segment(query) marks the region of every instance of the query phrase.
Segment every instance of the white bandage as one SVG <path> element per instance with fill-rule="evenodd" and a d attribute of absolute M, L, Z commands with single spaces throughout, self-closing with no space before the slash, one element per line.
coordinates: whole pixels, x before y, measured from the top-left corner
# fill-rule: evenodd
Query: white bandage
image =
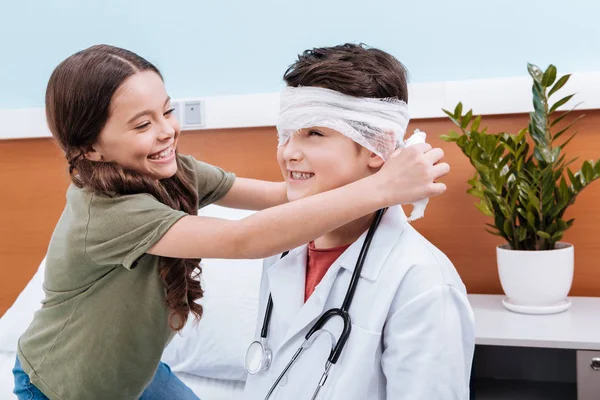
<path fill-rule="evenodd" d="M 403 139 L 409 120 L 408 107 L 404 101 L 394 98 L 363 98 L 346 95 L 333 90 L 316 87 L 286 87 L 281 94 L 280 111 L 277 126 L 279 146 L 283 145 L 295 134 L 303 129 L 322 127 L 334 130 L 346 136 L 385 160 L 398 148 L 425 142 L 425 133 L 417 131 L 405 143 Z M 422 217 L 428 200 L 424 200 L 414 204 L 414 209 L 408 221 Z"/>
<path fill-rule="evenodd" d="M 410 222 L 423 217 L 425 209 L 428 203 L 429 199 L 425 199 L 412 204 L 414 207 L 408 220 Z M 426 137 L 425 133 L 417 129 L 412 136 L 407 139 L 405 143 L 405 147 L 419 143 L 425 143 Z"/>
<path fill-rule="evenodd" d="M 397 99 L 386 99 L 364 98 L 349 96 L 333 90 L 315 87 L 288 87 L 281 93 L 280 112 L 277 126 L 279 145 L 285 143 L 297 132 L 302 129 L 321 127 L 332 129 L 348 137 L 357 143 L 378 155 L 384 160 L 397 148 L 402 146 L 402 139 L 409 121 L 408 109 L 406 103 Z"/>

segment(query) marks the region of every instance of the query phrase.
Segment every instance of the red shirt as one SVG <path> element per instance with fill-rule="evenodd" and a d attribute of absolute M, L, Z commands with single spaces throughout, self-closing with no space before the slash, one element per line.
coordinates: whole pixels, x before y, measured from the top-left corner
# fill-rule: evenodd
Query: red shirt
<path fill-rule="evenodd" d="M 333 263 L 351 244 L 328 249 L 316 249 L 313 242 L 311 241 L 308 246 L 308 250 L 305 286 L 305 302 L 306 302 L 326 273 L 329 268 Z"/>

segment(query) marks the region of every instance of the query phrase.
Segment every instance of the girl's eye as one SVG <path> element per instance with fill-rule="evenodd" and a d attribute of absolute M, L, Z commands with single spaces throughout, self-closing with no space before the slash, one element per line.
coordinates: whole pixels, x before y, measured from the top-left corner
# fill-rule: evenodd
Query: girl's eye
<path fill-rule="evenodd" d="M 323 136 L 323 134 L 319 132 L 314 130 L 310 130 L 308 133 L 308 136 Z"/>
<path fill-rule="evenodd" d="M 147 122 L 143 124 L 135 127 L 136 130 L 140 130 L 140 131 L 146 128 L 150 125 L 150 122 Z"/>
<path fill-rule="evenodd" d="M 173 112 L 175 109 L 176 108 L 172 108 L 170 109 L 164 113 L 164 116 L 170 116 Z"/>

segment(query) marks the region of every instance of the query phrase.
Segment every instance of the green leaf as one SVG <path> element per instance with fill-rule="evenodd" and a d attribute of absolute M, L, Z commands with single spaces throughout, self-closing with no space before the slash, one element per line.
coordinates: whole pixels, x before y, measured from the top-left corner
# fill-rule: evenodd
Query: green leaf
<path fill-rule="evenodd" d="M 493 216 L 493 214 L 491 210 L 489 208 L 484 202 L 480 202 L 475 204 L 476 208 L 482 213 L 487 216 Z"/>
<path fill-rule="evenodd" d="M 528 223 L 528 224 L 531 228 L 535 228 L 536 226 L 535 222 L 535 218 L 534 214 L 530 211 L 527 211 L 526 219 Z"/>
<path fill-rule="evenodd" d="M 553 136 L 552 141 L 553 142 L 559 138 L 561 136 L 569 129 L 571 128 L 573 124 L 577 122 L 577 121 L 585 116 L 586 115 L 580 115 L 571 122 L 563 129 L 557 133 Z"/>
<path fill-rule="evenodd" d="M 563 201 L 570 198 L 568 187 L 566 183 L 566 181 L 564 177 L 562 177 L 560 183 L 560 190 L 559 188 L 561 198 Z"/>
<path fill-rule="evenodd" d="M 536 94 L 540 96 L 545 92 L 544 89 L 544 88 L 541 83 L 541 81 L 534 80 L 532 90 L 533 94 L 536 95 Z"/>
<path fill-rule="evenodd" d="M 526 239 L 527 235 L 527 230 L 523 227 L 522 226 L 518 226 L 517 229 L 517 237 L 518 241 L 523 241 Z"/>
<path fill-rule="evenodd" d="M 580 157 L 576 157 L 572 159 L 565 164 L 564 167 L 566 167 L 570 165 L 574 162 L 578 160 L 579 158 Z"/>
<path fill-rule="evenodd" d="M 545 112 L 545 106 L 542 99 L 538 96 L 536 92 L 534 90 L 533 101 L 534 108 L 536 112 L 537 113 L 541 113 Z"/>
<path fill-rule="evenodd" d="M 465 191 L 469 194 L 478 198 L 482 199 L 484 198 L 484 194 L 482 190 L 479 190 L 475 188 L 472 188 Z"/>
<path fill-rule="evenodd" d="M 565 231 L 569 227 L 565 221 L 561 219 L 558 219 L 557 223 L 558 227 L 561 231 Z"/>
<path fill-rule="evenodd" d="M 557 70 L 555 66 L 554 65 L 550 65 L 546 70 L 543 75 L 542 84 L 544 87 L 548 87 L 552 85 L 556 79 Z"/>
<path fill-rule="evenodd" d="M 595 172 L 592 166 L 589 161 L 585 161 L 582 166 L 581 170 L 584 178 L 586 182 L 590 182 L 594 180 Z"/>
<path fill-rule="evenodd" d="M 529 63 L 527 65 L 528 71 L 531 77 L 536 81 L 540 82 L 543 76 L 541 69 L 537 66 L 533 64 Z"/>
<path fill-rule="evenodd" d="M 493 231 L 486 228 L 484 228 L 485 231 L 493 235 L 501 237 L 505 237 L 502 234 L 497 231 Z"/>
<path fill-rule="evenodd" d="M 514 234 L 513 228 L 512 224 L 510 220 L 506 219 L 504 222 L 503 226 L 503 230 L 506 236 L 508 237 L 512 237 Z"/>
<path fill-rule="evenodd" d="M 474 119 L 472 124 L 471 127 L 471 131 L 477 131 L 479 128 L 481 122 L 481 118 L 482 120 L 481 114 Z"/>
<path fill-rule="evenodd" d="M 555 242 L 560 241 L 562 238 L 564 234 L 565 233 L 560 231 L 551 236 L 551 240 Z"/>
<path fill-rule="evenodd" d="M 564 86 L 564 85 L 569 79 L 571 75 L 569 74 L 562 76 L 556 83 L 549 92 L 548 95 L 548 97 L 552 96 L 554 93 Z"/>
<path fill-rule="evenodd" d="M 470 185 L 474 187 L 478 187 L 479 183 L 478 178 L 478 174 L 476 173 L 472 178 L 467 181 Z"/>
<path fill-rule="evenodd" d="M 547 233 L 540 230 L 539 230 L 535 233 L 539 236 L 545 239 L 551 239 L 551 235 L 550 235 Z"/>
<path fill-rule="evenodd" d="M 564 97 L 558 101 L 552 106 L 548 112 L 548 114 L 552 114 L 558 108 L 568 102 L 574 95 L 575 94 L 572 94 L 565 97 Z"/>
<path fill-rule="evenodd" d="M 491 157 L 491 159 L 492 163 L 497 164 L 500 160 L 505 151 L 505 150 L 502 146 L 498 146 L 493 153 Z"/>
<path fill-rule="evenodd" d="M 534 155 L 537 160 L 541 162 L 550 163 L 551 161 L 550 157 L 548 153 L 547 149 L 537 146 L 534 149 Z"/>
<path fill-rule="evenodd" d="M 545 87 L 551 86 L 554 82 L 556 79 L 556 68 L 554 65 L 550 65 L 546 70 L 546 72 L 544 72 L 544 76 L 542 79 L 542 85 Z"/>
<path fill-rule="evenodd" d="M 567 173 L 569 177 L 571 184 L 574 188 L 575 192 L 576 193 L 580 191 L 582 186 L 580 181 L 573 173 L 568 167 L 567 169 Z"/>
<path fill-rule="evenodd" d="M 451 118 L 453 119 L 454 118 L 454 114 L 449 111 L 445 109 L 442 109 L 443 112 Z"/>
<path fill-rule="evenodd" d="M 578 102 L 580 103 L 575 104 L 571 109 L 566 111 L 558 117 L 555 119 L 553 121 L 550 125 L 552 127 L 558 123 L 569 114 L 571 113 L 582 104 L 584 103 L 582 102 Z"/>
<path fill-rule="evenodd" d="M 568 115 L 574 111 L 574 108 L 571 109 L 567 111 L 566 111 L 562 114 L 553 120 L 550 125 L 552 127 L 557 124 Z"/>
<path fill-rule="evenodd" d="M 462 102 L 459 102 L 455 108 L 454 113 L 454 118 L 458 120 L 459 119 L 461 118 L 462 114 L 462 106 L 463 108 Z"/>
<path fill-rule="evenodd" d="M 467 127 L 472 118 L 472 110 L 469 110 L 463 117 L 461 122 L 461 126 L 464 130 Z"/>
<path fill-rule="evenodd" d="M 455 131 L 453 130 L 449 132 L 448 135 L 443 135 L 441 136 L 442 140 L 449 142 L 456 141 L 461 135 Z"/>

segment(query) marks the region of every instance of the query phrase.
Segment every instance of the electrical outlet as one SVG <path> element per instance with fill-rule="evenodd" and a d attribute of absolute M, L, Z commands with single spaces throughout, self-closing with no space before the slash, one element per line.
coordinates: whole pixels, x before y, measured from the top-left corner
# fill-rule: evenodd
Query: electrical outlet
<path fill-rule="evenodd" d="M 193 101 L 185 101 L 182 108 L 183 116 L 182 120 L 183 122 L 182 126 L 185 128 L 197 128 L 205 126 L 204 115 L 204 108 L 205 102 L 202 100 L 195 100 Z"/>

